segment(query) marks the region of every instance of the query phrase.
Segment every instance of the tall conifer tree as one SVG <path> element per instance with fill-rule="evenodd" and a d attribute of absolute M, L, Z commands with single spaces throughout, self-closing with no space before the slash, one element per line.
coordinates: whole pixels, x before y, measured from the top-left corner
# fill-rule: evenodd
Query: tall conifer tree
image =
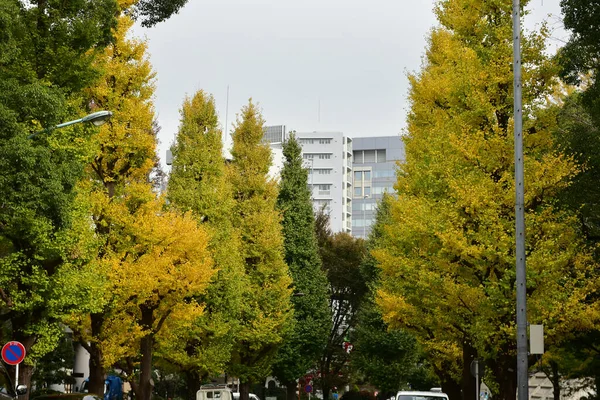
<path fill-rule="evenodd" d="M 274 366 L 274 374 L 280 382 L 287 386 L 288 400 L 296 398 L 296 380 L 315 367 L 323 349 L 326 345 L 331 323 L 331 313 L 328 302 L 328 284 L 326 275 L 322 271 L 315 231 L 315 222 L 310 192 L 308 188 L 308 174 L 302 163 L 301 148 L 293 133 L 283 146 L 283 153 L 285 160 L 281 176 L 277 206 L 283 216 L 283 227 L 285 260 L 289 267 L 295 294 L 292 300 L 294 308 L 294 330 L 279 350 L 277 360 Z"/>

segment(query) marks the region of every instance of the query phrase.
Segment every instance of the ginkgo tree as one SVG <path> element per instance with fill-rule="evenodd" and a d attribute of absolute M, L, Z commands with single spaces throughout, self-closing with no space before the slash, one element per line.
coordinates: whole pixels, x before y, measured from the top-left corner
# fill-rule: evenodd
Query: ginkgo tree
<path fill-rule="evenodd" d="M 105 336 L 102 341 L 105 365 L 114 365 L 127 372 L 134 392 L 137 398 L 149 400 L 152 394 L 153 357 L 157 336 L 165 325 L 182 324 L 181 320 L 195 320 L 204 312 L 204 304 L 198 300 L 204 295 L 214 272 L 208 247 L 209 236 L 206 230 L 199 226 L 191 213 L 182 215 L 174 211 L 165 211 L 163 202 L 154 198 L 154 194 L 149 186 L 131 184 L 122 207 L 114 207 L 104 217 L 111 227 L 111 245 L 98 263 L 100 269 L 108 277 L 112 291 L 112 303 L 115 307 L 106 315 L 104 324 Z"/>
<path fill-rule="evenodd" d="M 152 125 L 154 116 L 151 98 L 154 92 L 153 75 L 151 66 L 145 55 L 146 45 L 143 41 L 126 38 L 127 34 L 133 23 L 129 17 L 120 15 L 114 34 L 114 42 L 105 49 L 102 57 L 98 57 L 96 64 L 104 73 L 98 83 L 86 90 L 85 102 L 101 109 L 111 110 L 113 114 L 111 121 L 103 126 L 95 138 L 96 153 L 89 167 L 89 178 L 79 183 L 81 195 L 78 200 L 87 209 L 94 223 L 92 235 L 97 238 L 95 246 L 82 256 L 88 255 L 87 269 L 78 275 L 82 278 L 89 278 L 87 286 L 95 289 L 97 301 L 90 306 L 87 313 L 78 313 L 69 322 L 80 342 L 90 353 L 90 392 L 103 393 L 106 364 L 104 359 L 102 341 L 110 335 L 104 324 L 106 317 L 118 306 L 114 304 L 112 285 L 106 272 L 98 269 L 98 263 L 110 250 L 115 238 L 111 236 L 112 228 L 106 217 L 115 208 L 120 209 L 124 200 L 126 186 L 132 183 L 142 183 L 147 181 L 147 177 L 154 164 L 156 142 Z M 119 4 L 122 10 L 131 3 L 124 1 Z"/>
<path fill-rule="evenodd" d="M 217 376 L 222 373 L 230 359 L 233 345 L 238 331 L 242 295 L 246 280 L 244 265 L 240 248 L 241 244 L 239 231 L 232 222 L 234 202 L 232 188 L 223 152 L 222 135 L 213 97 L 200 90 L 194 96 L 185 99 L 181 111 L 181 121 L 175 143 L 172 147 L 173 161 L 168 183 L 168 196 L 171 208 L 192 212 L 198 222 L 211 233 L 209 249 L 218 270 L 202 300 L 206 305 L 206 312 L 199 318 L 171 319 L 165 330 L 156 337 L 159 343 L 157 355 L 171 366 L 184 373 L 188 393 L 193 397 L 202 382 L 209 376 Z"/>
<path fill-rule="evenodd" d="M 512 89 L 512 1 L 441 0 L 434 9 L 440 25 L 431 31 L 422 70 L 410 76 L 410 108 L 406 138 L 406 162 L 401 164 L 396 189 L 399 197 L 391 203 L 391 217 L 380 246 L 374 252 L 383 272 L 379 300 L 386 323 L 412 331 L 425 348 L 435 369 L 461 383 L 464 399 L 474 398 L 474 382 L 468 366 L 475 356 L 486 360 L 495 399 L 514 399 L 516 394 L 515 267 Z M 551 132 L 556 123 L 554 113 L 545 108 L 545 96 L 552 94 L 556 71 L 555 65 L 544 53 L 545 29 L 523 35 L 523 70 L 525 194 L 527 236 L 528 322 L 545 324 L 546 343 L 558 343 L 576 330 L 594 329 L 599 321 L 598 304 L 591 300 L 598 291 L 600 282 L 592 258 L 582 242 L 575 217 L 555 207 L 555 197 L 579 171 L 573 159 L 555 150 Z M 444 365 L 458 365 L 457 369 L 449 370 Z M 455 388 L 450 395 L 460 395 Z"/>
<path fill-rule="evenodd" d="M 105 72 L 99 83 L 87 90 L 88 101 L 101 108 L 113 110 L 113 118 L 96 137 L 97 152 L 90 166 L 90 177 L 81 182 L 80 205 L 88 208 L 92 223 L 91 239 L 84 243 L 92 243 L 87 266 L 80 272 L 82 283 L 94 290 L 97 301 L 84 313 L 76 314 L 68 321 L 82 344 L 90 353 L 90 392 L 102 393 L 106 368 L 117 367 L 126 373 L 137 398 L 148 400 L 152 392 L 153 353 L 156 337 L 167 321 L 174 318 L 190 318 L 203 313 L 203 306 L 196 300 L 205 292 L 213 273 L 212 263 L 208 249 L 208 234 L 191 214 L 183 214 L 176 210 L 165 210 L 164 200 L 156 195 L 150 176 L 154 166 L 156 144 L 152 98 L 154 92 L 153 73 L 145 52 L 147 47 L 143 41 L 127 38 L 127 32 L 134 22 L 123 14 L 119 19 L 114 42 L 97 61 Z M 120 6 L 125 9 L 131 4 L 123 1 Z"/>
<path fill-rule="evenodd" d="M 240 228 L 242 241 L 241 250 L 247 282 L 242 293 L 242 307 L 240 317 L 240 329 L 233 351 L 228 373 L 240 379 L 240 395 L 242 400 L 248 400 L 250 383 L 268 375 L 277 350 L 291 329 L 292 313 L 290 299 L 292 282 L 284 257 L 283 239 L 280 214 L 276 209 L 277 193 L 277 183 L 268 177 L 272 157 L 270 147 L 262 142 L 264 121 L 256 105 L 251 102 L 241 110 L 233 135 L 231 178 L 234 199 L 233 223 Z"/>

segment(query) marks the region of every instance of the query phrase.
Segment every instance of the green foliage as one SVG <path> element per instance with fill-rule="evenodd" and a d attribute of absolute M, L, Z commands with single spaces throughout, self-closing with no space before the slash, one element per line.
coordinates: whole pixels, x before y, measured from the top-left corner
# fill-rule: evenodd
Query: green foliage
<path fill-rule="evenodd" d="M 73 361 L 75 357 L 75 353 L 72 340 L 68 335 L 63 332 L 62 336 L 55 350 L 49 353 L 37 360 L 34 372 L 32 378 L 37 392 L 48 388 L 52 385 L 67 384 L 73 384 L 76 382 L 69 372 L 73 369 Z"/>
<path fill-rule="evenodd" d="M 241 257 L 239 231 L 234 228 L 232 220 L 234 204 L 231 185 L 223 156 L 222 135 L 220 131 L 213 97 L 199 90 L 193 97 L 185 100 L 181 112 L 181 122 L 176 142 L 172 148 L 174 158 L 168 186 L 168 196 L 171 206 L 182 211 L 191 211 L 202 225 L 211 233 L 210 250 L 218 271 L 214 276 L 206 295 L 200 299 L 206 306 L 206 314 L 184 326 L 169 326 L 158 339 L 160 344 L 159 354 L 165 361 L 205 379 L 208 375 L 216 376 L 222 373 L 231 355 L 232 348 L 239 326 L 241 300 L 245 279 L 243 262 Z"/>
<path fill-rule="evenodd" d="M 151 27 L 170 18 L 173 14 L 177 14 L 180 9 L 184 7 L 188 0 L 138 0 L 129 11 L 132 17 L 136 19 L 141 17 L 141 25 L 145 27 Z"/>
<path fill-rule="evenodd" d="M 600 69 L 600 45 L 600 33 L 596 26 L 597 22 L 600 18 L 600 6 L 597 2 L 584 0 L 561 0 L 560 4 L 563 14 L 563 20 L 565 28 L 571 31 L 572 35 L 566 45 L 561 48 L 558 55 L 559 60 L 563 68 L 561 72 L 562 77 L 570 83 L 574 84 L 581 83 L 583 77 L 591 73 L 595 80 L 598 76 Z"/>
<path fill-rule="evenodd" d="M 436 385 L 430 368 L 425 360 L 424 355 L 413 335 L 404 330 L 390 330 L 387 324 L 383 321 L 381 312 L 375 303 L 376 292 L 380 285 L 379 270 L 375 259 L 371 254 L 367 254 L 361 266 L 361 274 L 367 282 L 369 290 L 358 314 L 356 330 L 352 331 L 351 340 L 354 346 L 351 356 L 352 367 L 362 375 L 366 381 L 384 393 L 394 395 L 399 389 L 427 390 Z M 375 224 L 373 226 L 367 242 L 367 249 L 372 250 L 378 247 L 380 241 L 384 234 L 385 225 L 390 222 L 390 207 L 393 198 L 386 193 L 378 205 Z"/>
<path fill-rule="evenodd" d="M 329 218 L 322 208 L 317 214 L 315 226 L 323 268 L 327 276 L 329 287 L 330 305 L 333 314 L 332 319 L 333 325 L 329 333 L 327 344 L 322 353 L 319 365 L 319 369 L 321 373 L 320 384 L 322 388 L 324 398 L 328 398 L 330 391 L 333 387 L 341 387 L 348 382 L 349 374 L 349 355 L 343 344 L 349 339 L 349 332 L 356 327 L 358 314 L 368 293 L 368 283 L 362 274 L 361 265 L 366 254 L 365 243 L 363 239 L 356 239 L 345 233 L 332 234 L 329 225 Z"/>
<path fill-rule="evenodd" d="M 271 161 L 271 154 L 268 145 L 262 143 L 264 121 L 256 106 L 251 102 L 241 110 L 233 135 L 231 178 L 235 202 L 234 213 L 234 225 L 240 227 L 242 243 L 241 249 L 247 278 L 243 293 L 242 311 L 240 319 L 241 327 L 229 369 L 229 374 L 240 378 L 244 384 L 268 375 L 277 350 L 282 344 L 289 331 L 292 318 L 290 299 L 292 282 L 284 258 L 283 236 L 281 232 L 281 218 L 276 209 L 277 194 L 277 184 L 267 177 Z"/>
<path fill-rule="evenodd" d="M 600 132 L 598 123 L 600 120 L 595 121 L 592 114 L 594 111 L 587 108 L 583 100 L 583 93 L 575 92 L 568 96 L 560 106 L 555 106 L 558 124 L 555 129 L 555 139 L 557 147 L 560 151 L 573 157 L 579 164 L 583 166 L 583 170 L 573 178 L 573 183 L 562 191 L 560 196 L 561 204 L 571 211 L 578 213 L 584 235 L 589 242 L 596 243 L 600 240 L 600 205 L 597 201 L 600 197 L 600 189 L 597 184 L 600 179 Z"/>
<path fill-rule="evenodd" d="M 600 241 L 600 210 L 598 182 L 600 178 L 600 75 L 600 33 L 596 26 L 600 16 L 600 3 L 577 0 L 561 0 L 565 26 L 572 34 L 567 44 L 559 50 L 557 58 L 562 67 L 561 76 L 567 83 L 574 84 L 579 87 L 556 107 L 558 124 L 555 135 L 558 148 L 576 159 L 583 167 L 581 172 L 573 180 L 573 184 L 564 190 L 560 197 L 561 205 L 578 214 L 583 234 L 588 242 L 596 246 L 595 260 L 599 257 L 597 245 Z M 600 386 L 597 343 L 598 337 L 598 327 L 595 330 L 577 333 L 576 337 L 553 349 L 551 355 L 561 374 L 566 377 L 592 377 L 597 399 Z"/>
<path fill-rule="evenodd" d="M 293 133 L 283 147 L 285 161 L 281 176 L 277 206 L 283 216 L 283 228 L 285 260 L 289 267 L 295 293 L 302 295 L 291 297 L 294 308 L 294 330 L 279 350 L 276 363 L 273 368 L 274 375 L 282 383 L 295 385 L 296 380 L 315 367 L 316 363 L 326 344 L 331 325 L 331 313 L 328 302 L 327 279 L 321 268 L 321 264 L 314 226 L 314 217 L 308 182 L 307 170 L 302 165 L 301 147 Z"/>
<path fill-rule="evenodd" d="M 23 341 L 28 351 L 28 357 L 21 371 L 21 381 L 28 383 L 34 361 L 53 350 L 61 339 L 62 329 L 58 323 L 67 314 L 80 305 L 81 296 L 75 294 L 70 281 L 65 279 L 64 268 L 75 268 L 80 263 L 73 249 L 75 245 L 73 200 L 75 196 L 75 185 L 82 175 L 84 162 L 90 159 L 89 148 L 82 134 L 89 128 L 79 126 L 65 129 L 30 140 L 26 136 L 37 131 L 83 115 L 87 111 L 76 106 L 82 88 L 92 83 L 99 74 L 92 64 L 95 54 L 110 41 L 114 18 L 115 3 L 111 0 L 83 0 L 68 2 L 49 2 L 27 3 L 10 0 L 1 0 L 0 8 L 0 201 L 3 205 L 0 210 L 0 307 L 0 323 L 8 328 L 9 339 Z"/>

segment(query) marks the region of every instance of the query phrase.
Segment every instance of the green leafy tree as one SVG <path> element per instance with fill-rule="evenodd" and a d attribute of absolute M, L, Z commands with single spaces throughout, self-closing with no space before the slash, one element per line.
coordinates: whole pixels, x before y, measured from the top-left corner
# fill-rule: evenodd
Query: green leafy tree
<path fill-rule="evenodd" d="M 35 386 L 35 391 L 39 393 L 50 389 L 51 385 L 70 384 L 74 384 L 75 380 L 70 373 L 73 367 L 73 361 L 75 357 L 75 352 L 72 339 L 65 331 L 56 348 L 51 352 L 36 361 L 35 369 L 32 377 L 32 381 Z"/>
<path fill-rule="evenodd" d="M 513 100 L 512 95 L 512 5 L 510 1 L 445 0 L 439 2 L 435 12 L 441 25 L 431 32 L 423 69 L 410 77 L 410 103 L 406 144 L 406 162 L 401 165 L 397 185 L 398 199 L 393 202 L 391 220 L 381 245 L 375 254 L 384 272 L 378 301 L 387 324 L 412 331 L 427 352 L 436 371 L 442 372 L 442 387 L 447 386 L 448 376 L 461 383 L 464 399 L 472 399 L 474 382 L 468 367 L 473 357 L 484 357 L 498 389 L 494 396 L 500 399 L 514 399 L 516 394 L 514 214 Z M 556 125 L 555 114 L 547 108 L 545 98 L 554 92 L 556 66 L 544 54 L 544 30 L 540 33 L 523 34 L 523 68 L 525 196 L 528 297 L 528 322 L 545 324 L 547 345 L 559 343 L 574 332 L 593 329 L 598 323 L 597 304 L 594 299 L 599 283 L 593 261 L 583 242 L 575 216 L 556 207 L 556 197 L 578 171 L 574 160 L 555 150 L 552 133 Z"/>
<path fill-rule="evenodd" d="M 357 239 L 346 233 L 332 233 L 329 227 L 329 215 L 322 209 L 317 212 L 315 227 L 323 269 L 327 276 L 329 287 L 329 304 L 332 311 L 332 324 L 328 337 L 327 343 L 320 357 L 319 364 L 320 377 L 317 381 L 321 387 L 324 399 L 328 399 L 332 389 L 336 387 L 341 387 L 348 383 L 350 374 L 349 362 L 350 358 L 350 332 L 356 327 L 358 314 L 368 293 L 368 287 L 367 282 L 361 271 L 361 264 L 366 254 L 365 240 Z"/>
<path fill-rule="evenodd" d="M 314 368 L 326 344 L 331 325 L 331 313 L 328 302 L 327 278 L 321 269 L 321 263 L 314 225 L 314 216 L 310 192 L 308 188 L 308 173 L 302 164 L 301 147 L 293 133 L 283 146 L 283 153 L 285 160 L 281 176 L 277 206 L 283 216 L 283 228 L 285 260 L 290 269 L 295 295 L 291 298 L 294 309 L 294 329 L 279 350 L 276 362 L 273 368 L 273 375 L 287 387 L 288 400 L 294 400 L 296 396 L 297 380 Z"/>
<path fill-rule="evenodd" d="M 187 4 L 188 0 L 141 0 L 134 2 L 133 6 L 128 11 L 129 15 L 136 19 L 141 19 L 141 25 L 145 27 L 151 27 L 170 18 L 172 15 L 176 14 Z"/>
<path fill-rule="evenodd" d="M 356 328 L 351 333 L 351 341 L 353 345 L 351 356 L 352 368 L 364 377 L 366 381 L 380 390 L 383 398 L 388 398 L 401 389 L 426 390 L 437 385 L 436 379 L 421 350 L 414 336 L 405 330 L 390 330 L 388 326 L 383 320 L 381 312 L 375 302 L 376 293 L 380 285 L 380 272 L 375 259 L 371 254 L 367 254 L 361 266 L 361 274 L 367 283 L 369 291 L 358 314 Z M 384 226 L 390 222 L 390 208 L 392 197 L 386 193 L 379 203 L 376 214 L 376 219 L 366 244 L 367 250 L 370 251 L 376 248 L 384 234 Z"/>
<path fill-rule="evenodd" d="M 567 44 L 559 50 L 557 58 L 562 68 L 560 74 L 565 82 L 575 86 L 566 99 L 556 105 L 558 124 L 555 137 L 559 151 L 569 154 L 583 166 L 582 171 L 573 178 L 573 183 L 561 193 L 560 202 L 563 207 L 577 213 L 582 227 L 582 232 L 589 243 L 596 246 L 595 260 L 599 259 L 598 249 L 597 245 L 600 241 L 600 191 L 597 183 L 600 177 L 600 83 L 598 79 L 600 75 L 600 32 L 593 25 L 600 17 L 600 3 L 575 0 L 562 0 L 561 5 L 564 16 L 564 25 L 572 34 Z M 555 386 L 555 394 L 560 393 L 556 384 L 560 377 L 570 378 L 593 377 L 592 381 L 597 399 L 600 386 L 597 340 L 599 336 L 599 329 L 587 332 L 581 332 L 564 344 L 551 349 L 550 356 L 544 355 L 545 365 L 557 368 L 545 368 L 551 372 Z"/>
<path fill-rule="evenodd" d="M 222 134 L 219 125 L 213 97 L 199 90 L 193 97 L 185 99 L 181 112 L 181 121 L 178 135 L 172 149 L 174 158 L 168 185 L 168 196 L 171 206 L 180 210 L 193 212 L 197 219 L 211 234 L 210 250 L 218 271 L 214 276 L 206 295 L 202 300 L 206 305 L 206 313 L 196 320 L 186 320 L 186 326 L 168 326 L 158 338 L 160 345 L 159 354 L 161 358 L 185 374 L 189 397 L 194 398 L 201 382 L 208 378 L 222 373 L 230 359 L 234 342 L 238 333 L 242 294 L 244 289 L 246 277 L 240 248 L 241 244 L 239 231 L 233 224 L 234 199 L 231 184 L 223 155 Z"/>
<path fill-rule="evenodd" d="M 268 178 L 271 156 L 270 147 L 262 142 L 264 121 L 255 104 L 251 102 L 241 110 L 233 135 L 231 178 L 235 202 L 233 223 L 241 229 L 242 251 L 247 279 L 242 295 L 243 300 L 240 321 L 241 326 L 228 372 L 241 380 L 240 390 L 241 400 L 248 400 L 248 393 L 251 382 L 269 375 L 277 351 L 289 331 L 293 316 L 290 300 L 292 282 L 284 258 L 283 236 L 281 230 L 281 217 L 276 209 L 277 193 L 277 183 Z"/>
<path fill-rule="evenodd" d="M 18 340 L 25 345 L 28 355 L 20 370 L 19 382 L 29 386 L 34 363 L 57 346 L 63 330 L 59 323 L 65 315 L 80 305 L 72 295 L 72 286 L 63 273 L 66 268 L 76 267 L 80 262 L 71 250 L 75 243 L 74 188 L 90 155 L 85 133 L 88 127 L 78 126 L 40 135 L 33 140 L 26 138 L 35 132 L 84 115 L 88 111 L 77 106 L 83 88 L 93 83 L 99 72 L 92 64 L 94 58 L 111 39 L 111 28 L 114 24 L 114 0 L 78 0 L 66 3 L 40 1 L 32 2 L 1 0 L 0 5 L 0 128 L 0 226 L 0 323 L 7 331 L 6 340 Z"/>

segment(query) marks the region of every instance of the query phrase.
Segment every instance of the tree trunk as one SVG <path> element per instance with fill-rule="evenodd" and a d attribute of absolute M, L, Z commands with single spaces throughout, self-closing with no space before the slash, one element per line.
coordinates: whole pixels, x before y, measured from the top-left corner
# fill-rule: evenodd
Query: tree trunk
<path fill-rule="evenodd" d="M 146 332 L 146 335 L 141 339 L 140 350 L 142 357 L 140 365 L 139 392 L 139 400 L 150 400 L 152 395 L 153 386 L 152 375 L 152 359 L 153 341 L 154 337 L 152 332 L 153 316 L 154 309 L 152 306 L 142 305 L 140 306 L 141 314 L 141 322 L 142 326 Z"/>
<path fill-rule="evenodd" d="M 298 400 L 299 395 L 299 391 L 298 384 L 295 382 L 288 382 L 286 385 L 286 394 L 287 392 L 286 399 L 289 400 Z"/>
<path fill-rule="evenodd" d="M 239 388 L 240 396 L 240 400 L 249 400 L 249 394 L 250 386 L 250 382 L 240 382 Z"/>
<path fill-rule="evenodd" d="M 330 388 L 329 384 L 324 382 L 322 385 L 323 400 L 329 400 L 330 396 Z"/>
<path fill-rule="evenodd" d="M 436 370 L 436 374 L 440 379 L 442 391 L 447 394 L 450 400 L 461 400 L 462 398 L 461 387 L 460 383 L 455 381 L 449 374 L 443 371 Z"/>
<path fill-rule="evenodd" d="M 198 375 L 195 371 L 188 371 L 190 370 L 184 372 L 186 384 L 186 391 L 188 400 L 195 400 L 197 391 L 200 389 L 201 383 L 200 379 Z"/>
<path fill-rule="evenodd" d="M 498 358 L 498 359 L 490 362 L 490 366 L 496 377 L 499 387 L 499 393 L 493 396 L 494 400 L 516 400 L 517 393 L 517 364 L 516 356 L 505 355 Z"/>
<path fill-rule="evenodd" d="M 100 313 L 95 314 L 91 314 L 91 333 L 93 340 L 89 345 L 90 350 L 89 369 L 90 373 L 88 387 L 88 392 L 102 397 L 104 393 L 105 371 L 103 365 L 103 360 L 102 349 L 97 340 L 101 336 L 104 320 L 104 314 Z"/>
<path fill-rule="evenodd" d="M 554 361 L 550 361 L 550 365 L 552 373 L 552 375 L 550 378 L 551 381 L 553 386 L 553 396 L 554 400 L 560 400 L 561 389 L 560 384 L 560 377 L 558 368 L 558 364 Z"/>
<path fill-rule="evenodd" d="M 463 400 L 478 400 L 478 395 L 476 392 L 476 380 L 471 371 L 471 364 L 477 357 L 477 352 L 466 339 L 463 343 L 463 366 L 461 383 L 462 395 Z"/>

